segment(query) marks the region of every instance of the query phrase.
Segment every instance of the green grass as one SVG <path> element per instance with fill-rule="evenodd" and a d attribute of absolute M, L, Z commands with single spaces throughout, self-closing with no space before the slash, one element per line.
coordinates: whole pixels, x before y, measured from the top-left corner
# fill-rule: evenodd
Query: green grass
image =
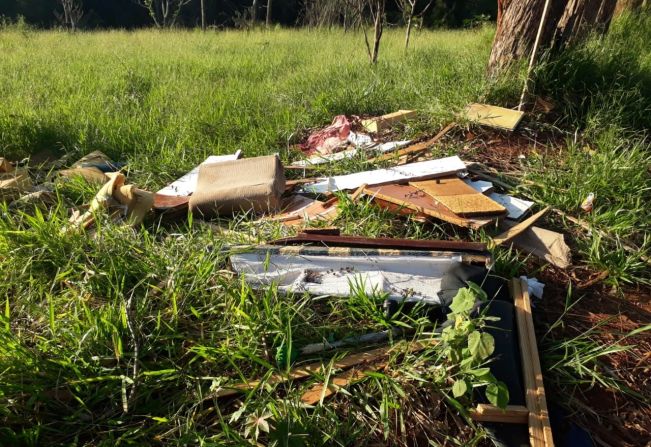
<path fill-rule="evenodd" d="M 65 203 L 79 206 L 93 198 L 96 188 L 80 182 L 56 185 L 61 205 L 42 213 L 0 209 L 0 314 L 0 445 L 240 445 L 254 442 L 256 427 L 261 440 L 290 439 L 286 445 L 414 444 L 410 435 L 423 434 L 437 444 L 471 445 L 482 441 L 485 433 L 461 423 L 441 401 L 448 389 L 440 383 L 440 352 L 431 348 L 418 355 L 406 352 L 391 358 L 394 374 L 376 374 L 315 410 L 301 407 L 299 397 L 306 384 L 264 385 L 234 400 L 219 403 L 210 394 L 228 381 L 262 377 L 286 368 L 287 351 L 309 343 L 382 330 L 390 323 L 378 307 L 382 297 L 361 295 L 324 300 L 279 295 L 274 288 L 256 293 L 228 271 L 227 244 L 263 240 L 286 233 L 277 225 L 255 225 L 246 218 L 216 223 L 236 231 L 224 233 L 196 219 L 171 227 L 151 222 L 136 231 L 101 221 L 97 236 L 60 232 L 68 217 Z M 301 140 L 312 127 L 325 125 L 337 114 L 375 115 L 403 108 L 419 109 L 421 118 L 398 131 L 410 137 L 435 132 L 468 102 L 488 97 L 496 103 L 518 97 L 518 77 L 492 87 L 483 77 L 493 30 L 417 32 L 408 55 L 402 51 L 402 30 L 387 31 L 377 67 L 369 67 L 361 35 L 334 30 L 285 30 L 241 32 L 156 31 L 79 33 L 46 32 L 9 28 L 0 32 L 0 152 L 13 160 L 46 151 L 75 158 L 97 148 L 128 164 L 129 181 L 153 191 L 183 173 L 209 155 L 243 149 L 245 156 L 279 152 L 285 161 L 294 157 L 287 147 Z M 587 192 L 597 193 L 595 212 L 588 218 L 590 224 L 632 241 L 648 254 L 649 143 L 645 128 L 650 97 L 634 93 L 648 92 L 649 50 L 637 34 L 626 36 L 631 18 L 624 18 L 606 40 L 577 49 L 577 65 L 572 80 L 587 106 L 574 108 L 557 65 L 544 66 L 537 74 L 536 89 L 557 99 L 567 140 L 554 159 L 531 158 L 522 165 L 527 179 L 548 187 L 526 186 L 519 193 L 574 214 Z M 362 199 L 355 204 L 343 197 L 338 225 L 347 234 L 420 238 L 482 238 L 451 227 L 397 219 Z M 589 381 L 617 388 L 618 382 L 605 380 L 599 360 L 618 346 L 595 347 L 592 331 L 570 340 L 546 340 L 545 353 L 550 382 L 564 386 Z M 648 285 L 649 265 L 595 234 L 577 237 L 578 261 L 594 270 L 607 269 L 613 286 Z M 498 273 L 508 276 L 522 274 L 526 264 L 511 251 L 497 251 Z M 614 85 L 580 75 L 591 68 L 589 61 L 615 78 L 635 66 L 634 79 Z M 422 319 L 402 315 L 399 322 L 427 339 L 433 327 Z M 359 159 L 323 168 L 322 172 L 351 172 L 367 166 Z M 454 152 L 443 146 L 436 154 Z"/>

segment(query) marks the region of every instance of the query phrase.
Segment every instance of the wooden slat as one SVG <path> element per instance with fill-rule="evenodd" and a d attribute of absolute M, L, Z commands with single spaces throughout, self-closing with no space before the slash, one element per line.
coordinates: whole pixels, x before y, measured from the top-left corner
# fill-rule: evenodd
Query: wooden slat
<path fill-rule="evenodd" d="M 395 159 L 402 157 L 414 156 L 425 151 L 430 148 L 435 144 L 452 129 L 456 126 L 455 122 L 449 124 L 431 139 L 412 145 L 394 152 L 382 155 L 368 160 L 369 163 L 377 162 Z"/>
<path fill-rule="evenodd" d="M 524 115 L 524 112 L 504 108 L 490 105 L 473 103 L 468 106 L 465 111 L 466 117 L 471 121 L 484 125 L 512 131 L 516 128 Z"/>
<path fill-rule="evenodd" d="M 385 346 L 373 350 L 349 355 L 333 363 L 332 367 L 335 369 L 344 370 L 362 364 L 369 364 L 377 361 L 387 356 L 391 348 Z M 293 380 L 305 378 L 323 372 L 324 366 L 323 361 L 318 361 L 302 367 L 296 368 L 286 375 L 282 374 L 274 374 L 267 379 L 264 383 L 273 384 L 278 384 Z M 263 382 L 259 380 L 253 380 L 248 382 L 233 385 L 232 387 L 220 389 L 214 396 L 217 397 L 224 397 L 234 395 L 257 387 Z"/>
<path fill-rule="evenodd" d="M 399 110 L 399 111 L 373 118 L 364 120 L 362 122 L 362 126 L 369 132 L 376 133 L 380 132 L 389 127 L 393 124 L 401 121 L 413 118 L 417 115 L 417 112 L 412 110 Z"/>
<path fill-rule="evenodd" d="M 366 371 L 380 371 L 386 368 L 390 362 L 385 361 L 373 364 L 364 369 L 358 368 L 357 367 L 338 375 L 334 377 L 326 384 L 318 384 L 312 387 L 302 395 L 301 400 L 306 404 L 313 405 L 328 397 L 336 393 L 341 389 L 360 381 L 367 376 Z M 433 339 L 430 343 L 412 342 L 408 344 L 410 352 L 418 352 L 437 342 Z"/>
<path fill-rule="evenodd" d="M 470 216 L 483 215 L 506 214 L 506 208 L 492 200 L 466 183 L 457 176 L 447 176 L 431 180 L 411 182 L 409 184 L 421 190 L 446 207 L 455 214 L 466 217 Z"/>
<path fill-rule="evenodd" d="M 409 185 L 386 185 L 384 186 L 364 188 L 366 194 L 379 199 L 383 201 L 392 203 L 401 207 L 412 210 L 417 213 L 422 214 L 459 226 L 467 228 L 478 229 L 496 221 L 494 216 L 467 218 L 457 215 L 441 204 L 417 188 Z"/>
<path fill-rule="evenodd" d="M 474 421 L 479 422 L 511 423 L 516 424 L 528 424 L 529 416 L 529 411 L 527 407 L 521 406 L 508 406 L 504 409 L 488 404 L 478 404 L 476 409 L 471 412 L 471 417 Z"/>
<path fill-rule="evenodd" d="M 356 369 L 352 369 L 342 374 L 335 377 L 329 382 L 327 386 L 324 384 L 320 384 L 316 385 L 311 388 L 301 396 L 301 401 L 308 405 L 313 405 L 330 396 L 338 392 L 340 388 L 345 388 L 350 385 L 360 381 L 366 377 L 365 370 Z M 374 365 L 373 371 L 378 371 L 387 367 L 387 362 L 382 362 L 382 363 Z"/>
<path fill-rule="evenodd" d="M 527 282 L 520 279 L 513 279 L 511 284 L 515 307 L 521 354 L 526 401 L 529 412 L 529 425 L 530 443 L 532 447 L 545 446 L 550 447 L 554 446 L 547 409 L 544 387 L 531 311 Z"/>
<path fill-rule="evenodd" d="M 524 221 L 506 230 L 506 231 L 492 239 L 493 246 L 498 246 L 509 242 L 532 226 L 537 221 L 549 211 L 550 207 L 546 207 L 546 208 L 533 215 Z"/>

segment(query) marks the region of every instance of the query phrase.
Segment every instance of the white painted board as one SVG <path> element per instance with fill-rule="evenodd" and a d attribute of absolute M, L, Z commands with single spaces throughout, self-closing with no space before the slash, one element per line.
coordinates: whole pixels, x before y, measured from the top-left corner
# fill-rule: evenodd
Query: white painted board
<path fill-rule="evenodd" d="M 199 165 L 177 180 L 157 192 L 157 194 L 161 195 L 178 197 L 191 195 L 195 191 L 197 183 L 199 171 Z M 241 151 L 240 149 L 233 154 L 214 156 L 210 156 L 200 164 L 218 163 L 240 159 Z"/>
<path fill-rule="evenodd" d="M 304 186 L 302 191 L 313 193 L 319 193 L 332 192 L 342 190 L 355 189 L 364 184 L 370 185 L 379 185 L 408 180 L 422 180 L 456 173 L 465 169 L 466 167 L 462 160 L 457 156 L 443 158 L 404 165 L 385 169 L 380 169 L 372 171 L 365 171 L 346 175 L 330 177 L 316 183 Z"/>
<path fill-rule="evenodd" d="M 534 204 L 534 202 L 529 201 L 513 197 L 508 195 L 496 193 L 490 193 L 488 196 L 493 200 L 503 206 L 507 209 L 508 213 L 507 217 L 511 219 L 518 219 L 522 217 Z"/>

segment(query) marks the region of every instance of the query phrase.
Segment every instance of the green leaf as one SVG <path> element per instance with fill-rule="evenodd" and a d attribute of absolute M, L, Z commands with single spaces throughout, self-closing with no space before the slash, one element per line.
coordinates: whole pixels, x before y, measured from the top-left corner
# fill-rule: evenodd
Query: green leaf
<path fill-rule="evenodd" d="M 473 307 L 475 303 L 475 294 L 467 288 L 460 288 L 454 298 L 450 307 L 453 313 L 457 314 L 468 313 Z"/>
<path fill-rule="evenodd" d="M 509 392 L 507 386 L 502 382 L 498 381 L 490 384 L 486 387 L 486 396 L 489 402 L 494 405 L 500 408 L 504 408 L 508 405 L 509 399 Z"/>
<path fill-rule="evenodd" d="M 480 379 L 484 379 L 489 373 L 490 375 L 490 368 L 485 367 L 487 368 L 479 368 L 467 371 L 467 372 L 475 377 Z"/>
<path fill-rule="evenodd" d="M 476 298 L 483 302 L 487 301 L 488 299 L 486 292 L 478 285 L 477 284 L 470 281 L 467 282 L 468 287 L 472 292 L 475 296 L 475 298 Z"/>
<path fill-rule="evenodd" d="M 483 360 L 487 359 L 494 351 L 495 346 L 494 339 L 491 334 L 485 333 L 481 333 L 478 331 L 474 331 L 469 335 L 468 340 L 468 347 L 472 356 L 476 358 Z"/>
<path fill-rule="evenodd" d="M 467 391 L 468 389 L 466 382 L 463 380 L 457 380 L 453 385 L 452 390 L 453 396 L 456 398 L 463 396 Z"/>

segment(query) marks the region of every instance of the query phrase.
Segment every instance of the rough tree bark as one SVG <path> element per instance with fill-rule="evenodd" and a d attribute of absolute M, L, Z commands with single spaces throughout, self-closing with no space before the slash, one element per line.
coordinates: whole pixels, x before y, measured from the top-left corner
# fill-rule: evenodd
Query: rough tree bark
<path fill-rule="evenodd" d="M 545 0 L 498 0 L 498 20 L 496 33 L 488 65 L 488 74 L 494 77 L 503 72 L 514 62 L 529 56 L 533 46 L 544 7 Z M 552 47 L 561 48 L 582 38 L 591 30 L 606 31 L 610 23 L 615 8 L 616 0 L 552 0 L 546 23 L 540 38 L 540 48 L 544 49 Z"/>

